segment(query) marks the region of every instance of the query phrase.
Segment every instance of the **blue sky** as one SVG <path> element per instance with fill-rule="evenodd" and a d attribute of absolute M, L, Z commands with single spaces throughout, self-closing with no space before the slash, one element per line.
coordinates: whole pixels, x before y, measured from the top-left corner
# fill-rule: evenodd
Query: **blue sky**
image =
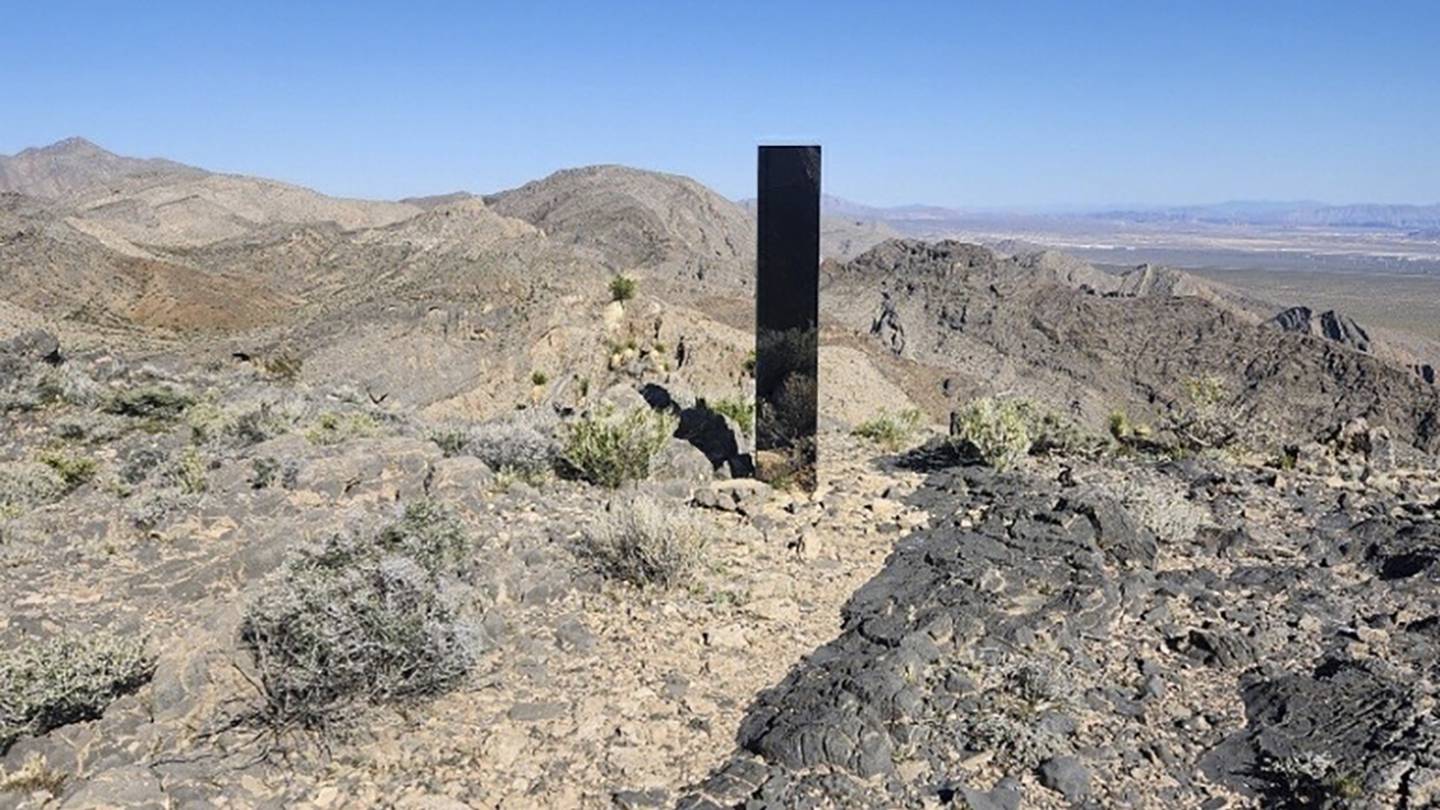
<path fill-rule="evenodd" d="M 78 134 L 120 153 L 169 157 L 209 168 L 275 177 L 336 194 L 375 197 L 506 188 L 568 166 L 614 162 L 690 175 L 734 198 L 753 194 L 754 144 L 785 139 L 816 140 L 825 146 L 826 191 L 874 204 L 916 202 L 983 207 L 1069 204 L 1192 203 L 1259 198 L 1434 203 L 1440 195 L 1440 3 L 1214 2 L 998 3 L 697 2 L 615 3 L 382 3 L 6 2 L 0 3 L 0 154 Z"/>

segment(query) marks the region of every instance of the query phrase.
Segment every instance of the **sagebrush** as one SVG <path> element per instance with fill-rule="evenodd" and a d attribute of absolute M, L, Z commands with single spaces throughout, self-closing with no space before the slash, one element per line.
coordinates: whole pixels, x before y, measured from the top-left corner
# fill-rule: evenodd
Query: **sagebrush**
<path fill-rule="evenodd" d="M 497 473 L 534 481 L 553 471 L 559 451 L 556 441 L 549 435 L 529 425 L 509 422 L 493 422 L 481 425 L 468 432 L 463 448 L 464 452 L 479 459 Z"/>
<path fill-rule="evenodd" d="M 638 585 L 668 587 L 682 584 L 692 579 L 703 561 L 705 549 L 710 541 L 711 527 L 684 507 L 666 506 L 647 496 L 638 496 L 615 506 L 587 535 L 586 550 L 604 574 Z"/>
<path fill-rule="evenodd" d="M 450 512 L 426 501 L 410 505 L 398 521 L 371 535 L 335 534 L 320 544 L 300 550 L 247 608 L 240 636 L 253 655 L 265 702 L 262 719 L 276 726 L 323 727 L 343 717 L 352 705 L 434 695 L 450 687 L 467 673 L 476 655 L 469 626 L 461 620 L 462 606 L 445 584 L 458 573 L 474 543 Z"/>
<path fill-rule="evenodd" d="M 74 634 L 8 649 L 0 659 L 0 755 L 17 739 L 25 735 L 39 735 L 63 725 L 98 718 L 113 700 L 138 688 L 153 675 L 154 659 L 145 653 L 143 639 L 99 631 L 82 635 Z"/>

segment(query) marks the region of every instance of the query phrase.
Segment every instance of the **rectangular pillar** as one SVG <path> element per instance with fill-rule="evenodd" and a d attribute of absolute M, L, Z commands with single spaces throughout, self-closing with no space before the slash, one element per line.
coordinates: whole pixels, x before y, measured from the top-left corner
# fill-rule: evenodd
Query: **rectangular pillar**
<path fill-rule="evenodd" d="M 764 480 L 814 491 L 816 483 L 816 436 L 818 409 L 818 319 L 819 295 L 821 148 L 817 146 L 759 146 L 757 210 L 758 224 L 756 328 L 756 463 L 758 476 Z"/>

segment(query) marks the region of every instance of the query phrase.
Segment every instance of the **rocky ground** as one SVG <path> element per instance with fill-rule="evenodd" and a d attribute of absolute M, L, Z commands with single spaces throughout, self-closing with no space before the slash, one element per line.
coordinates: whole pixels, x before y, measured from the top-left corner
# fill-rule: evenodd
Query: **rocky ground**
<path fill-rule="evenodd" d="M 145 678 L 74 721 L 6 744 L 0 804 L 23 807 L 797 807 L 804 806 L 1135 807 L 1426 807 L 1440 797 L 1440 722 L 1435 701 L 1440 619 L 1440 475 L 1431 459 L 1396 448 L 1386 432 L 1357 423 L 1332 442 L 1303 445 L 1285 463 L 1127 454 L 1042 456 L 1002 474 L 938 443 L 899 454 L 838 431 L 823 436 L 821 488 L 812 496 L 715 478 L 700 451 L 677 438 L 643 490 L 712 527 L 701 571 L 679 588 L 642 588 L 605 577 L 584 550 L 587 530 L 630 496 L 556 477 L 514 480 L 451 445 L 443 430 L 350 394 L 228 372 L 180 373 L 101 356 L 59 363 L 61 347 L 34 334 L 8 343 L 3 525 L 0 636 L 9 650 L 75 632 L 141 639 L 154 665 Z M 436 697 L 363 706 L 321 731 L 273 730 L 255 720 L 264 698 L 240 629 L 247 609 L 299 546 L 337 531 L 374 525 L 419 499 L 444 504 L 477 541 L 454 591 L 475 619 L 475 661 L 462 681 Z M 604 395 L 639 406 L 635 390 Z"/>

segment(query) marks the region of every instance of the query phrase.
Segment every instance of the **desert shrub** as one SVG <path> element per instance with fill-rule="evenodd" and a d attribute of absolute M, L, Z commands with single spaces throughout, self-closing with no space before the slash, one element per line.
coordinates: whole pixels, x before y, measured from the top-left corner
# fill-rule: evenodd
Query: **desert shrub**
<path fill-rule="evenodd" d="M 754 435 L 756 410 L 754 402 L 748 399 L 740 398 L 723 398 L 712 401 L 706 401 L 706 406 L 711 410 L 736 422 L 747 437 Z"/>
<path fill-rule="evenodd" d="M 304 436 L 313 444 L 323 446 L 335 445 L 352 439 L 369 437 L 378 434 L 380 424 L 369 414 L 358 412 L 348 412 L 340 413 L 328 411 L 320 414 L 306 431 Z"/>
<path fill-rule="evenodd" d="M 281 462 L 273 456 L 255 457 L 251 463 L 252 471 L 249 480 L 253 489 L 263 489 L 271 487 L 278 481 L 281 469 Z"/>
<path fill-rule="evenodd" d="M 117 477 L 122 484 L 132 486 L 140 484 L 165 466 L 169 459 L 169 454 L 162 448 L 150 445 L 144 445 L 131 450 L 122 457 L 117 472 Z"/>
<path fill-rule="evenodd" d="M 242 412 L 229 421 L 225 429 L 225 435 L 235 445 L 241 447 L 249 447 L 287 433 L 292 429 L 292 420 L 284 414 L 278 413 L 267 403 L 263 403 L 256 408 Z"/>
<path fill-rule="evenodd" d="M 536 370 L 532 372 L 530 379 L 533 386 L 545 386 L 549 381 L 549 377 L 544 371 Z"/>
<path fill-rule="evenodd" d="M 536 480 L 553 471 L 557 460 L 558 449 L 556 443 L 551 437 L 529 425 L 509 422 L 491 422 L 479 426 L 470 431 L 463 451 L 481 460 L 498 473 L 530 480 Z"/>
<path fill-rule="evenodd" d="M 91 458 L 69 452 L 59 448 L 51 448 L 41 452 L 36 456 L 36 460 L 54 470 L 63 483 L 66 492 L 72 491 L 90 481 L 95 475 L 98 469 L 98 462 Z"/>
<path fill-rule="evenodd" d="M 853 435 L 873 442 L 893 451 L 898 451 L 911 442 L 915 433 L 922 425 L 925 416 L 917 409 L 910 408 L 897 412 L 886 411 L 862 423 L 852 430 Z"/>
<path fill-rule="evenodd" d="M 637 282 L 633 279 L 623 275 L 617 275 L 609 282 L 609 290 L 612 301 L 623 302 L 633 299 L 637 289 Z"/>
<path fill-rule="evenodd" d="M 772 398 L 761 399 L 757 411 L 757 433 L 764 432 L 762 444 L 774 446 L 791 445 L 813 434 L 815 428 L 818 389 L 816 378 L 808 373 L 795 372 L 784 377 Z"/>
<path fill-rule="evenodd" d="M 196 402 L 184 412 L 184 423 L 190 430 L 190 440 L 196 444 L 205 444 L 215 441 L 222 435 L 230 420 L 225 411 L 211 402 Z"/>
<path fill-rule="evenodd" d="M 1231 395 L 1221 378 L 1211 375 L 1188 378 L 1181 382 L 1185 397 L 1169 412 L 1166 427 L 1175 438 L 1177 450 L 1191 452 L 1227 449 L 1238 443 L 1245 423 L 1240 401 Z"/>
<path fill-rule="evenodd" d="M 199 494 L 208 490 L 208 464 L 198 449 L 194 447 L 187 447 L 174 462 L 165 471 L 164 479 L 185 494 Z"/>
<path fill-rule="evenodd" d="M 423 500 L 408 504 L 399 520 L 384 528 L 377 536 L 377 544 L 384 553 L 401 554 L 414 559 L 432 573 L 451 571 L 459 565 L 474 545 L 473 540 L 449 510 L 432 501 Z"/>
<path fill-rule="evenodd" d="M 952 415 L 952 439 L 975 453 L 983 462 L 1002 470 L 1011 468 L 1029 454 L 1059 453 L 1093 455 L 1103 452 L 1109 444 L 1103 438 L 1084 431 L 1073 422 L 1034 402 L 1023 398 L 995 399 L 986 397 L 972 401 Z"/>
<path fill-rule="evenodd" d="M 757 354 L 755 350 L 750 350 L 746 355 L 742 362 L 742 370 L 746 375 L 754 377 L 757 363 Z"/>
<path fill-rule="evenodd" d="M 1080 691 L 1062 669 L 1051 662 L 1036 662 L 1010 670 L 979 696 L 977 708 L 961 718 L 960 729 L 970 748 L 994 751 L 999 759 L 1009 765 L 1029 769 L 1037 766 L 1046 759 L 1068 749 L 1068 743 L 1061 733 L 1036 721 L 1047 711 L 1073 712 L 1074 697 Z"/>
<path fill-rule="evenodd" d="M 262 719 L 278 726 L 322 727 L 337 719 L 358 702 L 381 702 L 436 694 L 453 685 L 467 673 L 475 658 L 469 628 L 460 620 L 459 607 L 441 585 L 471 544 L 448 513 L 428 505 L 412 505 L 398 523 L 371 537 L 337 533 L 322 544 L 302 549 L 249 605 L 242 621 L 241 638 L 253 655 L 266 704 Z"/>
<path fill-rule="evenodd" d="M 279 382 L 286 384 L 293 384 L 300 379 L 303 369 L 303 359 L 297 354 L 289 350 L 281 350 L 267 357 L 262 360 L 262 367 L 267 375 Z"/>
<path fill-rule="evenodd" d="M 1190 541 L 1201 526 L 1211 522 L 1211 514 L 1204 506 L 1188 498 L 1184 489 L 1171 481 L 1151 479 L 1132 474 L 1115 482 L 1111 489 L 1116 498 L 1140 523 L 1148 528 L 1163 542 L 1172 544 Z"/>
<path fill-rule="evenodd" d="M 18 516 L 31 509 L 58 500 L 66 493 L 66 482 L 53 468 L 38 462 L 0 462 L 0 519 Z"/>
<path fill-rule="evenodd" d="M 468 428 L 462 425 L 448 425 L 431 429 L 428 434 L 428 438 L 440 448 L 445 458 L 452 458 L 462 454 L 471 436 Z"/>
<path fill-rule="evenodd" d="M 982 398 L 970 402 L 956 413 L 952 421 L 953 439 L 968 446 L 984 463 L 1002 470 L 1013 467 L 1029 454 L 1034 440 L 1030 431 L 1027 409 L 1019 400 L 998 400 L 990 398 Z"/>
<path fill-rule="evenodd" d="M 150 532 L 160 527 L 166 519 L 184 504 L 185 499 L 176 489 L 162 489 L 149 492 L 129 504 L 125 514 L 133 526 L 144 532 Z"/>
<path fill-rule="evenodd" d="M 585 550 L 604 574 L 638 585 L 667 587 L 682 584 L 692 579 L 701 564 L 711 531 L 709 526 L 686 509 L 665 505 L 648 496 L 639 496 L 626 503 L 617 505 L 587 534 Z"/>
<path fill-rule="evenodd" d="M 176 387 L 165 385 L 147 385 L 114 393 L 104 405 L 104 410 L 113 414 L 136 418 L 169 419 L 176 418 L 196 403 L 194 398 L 186 392 Z"/>
<path fill-rule="evenodd" d="M 43 404 L 66 404 L 84 407 L 92 407 L 100 402 L 104 393 L 103 387 L 82 371 L 68 364 L 57 366 L 42 366 L 36 375 L 35 386 L 38 399 Z"/>
<path fill-rule="evenodd" d="M 648 477 L 652 461 L 673 436 L 679 420 L 670 414 L 645 408 L 640 408 L 620 414 L 610 412 L 588 415 L 568 425 L 562 459 L 568 471 L 578 478 L 604 487 L 613 488 Z"/>
<path fill-rule="evenodd" d="M 9 772 L 0 769 L 0 793 L 16 793 L 28 795 L 38 791 L 45 791 L 53 797 L 59 796 L 68 777 L 62 772 L 51 768 L 44 755 L 37 752 L 31 752 L 19 769 Z"/>
<path fill-rule="evenodd" d="M 0 659 L 0 754 L 4 753 L 15 740 L 24 735 L 38 735 L 63 725 L 97 718 L 114 699 L 135 690 L 149 679 L 153 672 L 154 660 L 145 654 L 143 639 L 124 637 L 107 632 L 97 632 L 85 635 L 72 635 L 10 649 Z"/>
<path fill-rule="evenodd" d="M 1293 807 L 1348 807 L 1351 800 L 1362 798 L 1364 794 L 1363 784 L 1356 774 L 1346 769 L 1344 764 L 1329 754 L 1310 751 L 1298 751 L 1283 757 L 1263 754 L 1256 770 L 1268 783 L 1262 791 L 1270 806 Z"/>

